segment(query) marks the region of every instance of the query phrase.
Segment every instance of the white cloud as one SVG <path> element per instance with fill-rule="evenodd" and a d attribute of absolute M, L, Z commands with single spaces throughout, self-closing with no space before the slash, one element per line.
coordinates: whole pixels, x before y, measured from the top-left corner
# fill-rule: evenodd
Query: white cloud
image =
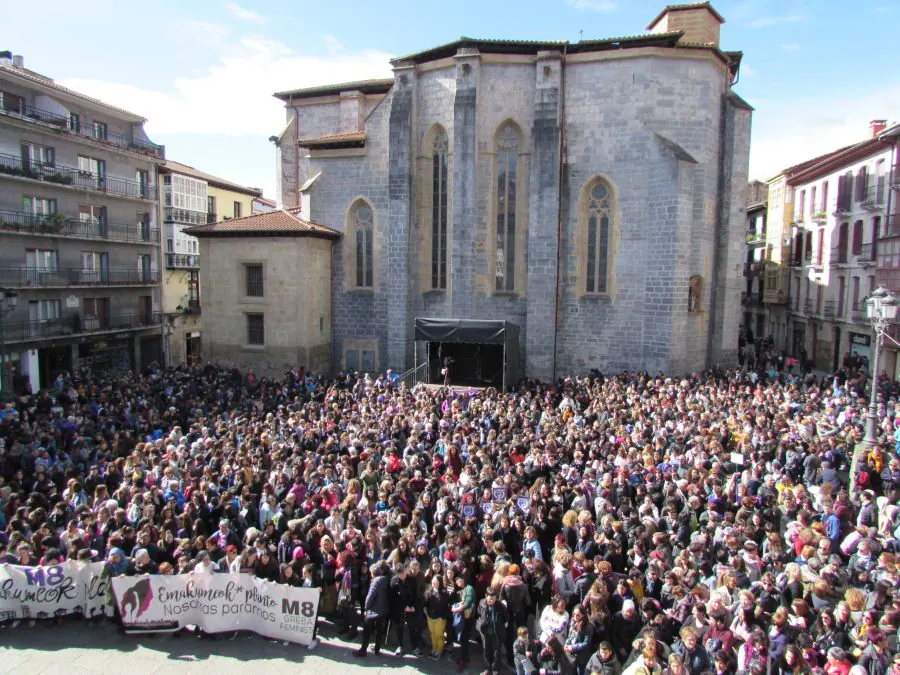
<path fill-rule="evenodd" d="M 869 123 L 872 119 L 887 118 L 891 124 L 899 120 L 889 117 L 900 109 L 900 85 L 892 87 L 880 87 L 867 91 L 844 91 L 842 96 L 836 99 L 829 95 L 815 96 L 805 92 L 790 101 L 778 98 L 750 101 L 756 108 L 753 121 L 751 152 L 751 178 L 767 179 L 784 168 L 846 145 L 862 141 L 869 137 Z"/>
<path fill-rule="evenodd" d="M 797 14 L 793 15 L 769 16 L 761 16 L 754 19 L 749 22 L 749 26 L 753 28 L 770 27 L 783 24 L 804 22 L 808 18 L 806 15 Z"/>
<path fill-rule="evenodd" d="M 789 43 L 785 44 L 781 44 L 781 48 L 786 51 L 796 51 L 800 50 L 800 45 L 796 43 Z"/>
<path fill-rule="evenodd" d="M 252 135 L 267 137 L 280 131 L 284 124 L 283 104 L 271 96 L 276 91 L 348 81 L 391 76 L 390 54 L 372 50 L 323 55 L 297 53 L 280 42 L 257 36 L 227 40 L 217 52 L 215 64 L 192 75 L 175 78 L 167 90 L 152 90 L 129 84 L 95 79 L 71 78 L 61 81 L 63 85 L 140 114 L 148 119 L 146 128 L 149 135 L 187 133 L 233 136 Z"/>
<path fill-rule="evenodd" d="M 339 40 L 338 38 L 331 34 L 325 34 L 322 39 L 323 41 L 330 51 L 344 51 L 345 47 L 344 43 Z"/>
<path fill-rule="evenodd" d="M 239 21 L 256 24 L 262 24 L 267 21 L 266 17 L 240 6 L 235 2 L 230 0 L 224 5 L 228 14 L 233 18 Z"/>
<path fill-rule="evenodd" d="M 563 1 L 577 11 L 582 12 L 591 12 L 608 13 L 617 10 L 617 4 L 612 0 L 565 0 Z"/>

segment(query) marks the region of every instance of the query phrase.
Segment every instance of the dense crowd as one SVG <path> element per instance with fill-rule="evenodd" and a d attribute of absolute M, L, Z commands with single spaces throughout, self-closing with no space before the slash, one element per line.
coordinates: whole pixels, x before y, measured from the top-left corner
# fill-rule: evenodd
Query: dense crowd
<path fill-rule="evenodd" d="M 855 475 L 848 475 L 854 447 L 863 436 L 866 374 L 845 370 L 821 380 L 780 361 L 753 370 L 715 370 L 683 379 L 640 373 L 563 379 L 553 386 L 524 380 L 513 392 L 403 386 L 395 375 L 343 375 L 333 381 L 292 372 L 275 381 L 210 365 L 116 377 L 61 376 L 50 389 L 9 402 L 0 412 L 0 560 L 16 565 L 47 565 L 66 559 L 105 561 L 108 575 L 246 572 L 278 583 L 321 588 L 320 614 L 350 640 L 361 632 L 360 658 L 391 645 L 398 655 L 454 659 L 461 671 L 470 663 L 473 647 L 483 652 L 486 672 L 660 675 L 827 673 L 899 674 L 900 574 L 898 563 L 900 411 L 894 383 L 884 378 L 878 384 L 878 445 L 863 453 Z"/>

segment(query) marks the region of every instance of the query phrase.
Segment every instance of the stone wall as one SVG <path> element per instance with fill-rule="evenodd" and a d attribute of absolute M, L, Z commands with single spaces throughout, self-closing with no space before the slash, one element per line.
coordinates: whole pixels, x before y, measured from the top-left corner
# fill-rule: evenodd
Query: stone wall
<path fill-rule="evenodd" d="M 201 294 L 203 298 L 204 331 L 202 345 L 204 360 L 253 369 L 260 375 L 280 375 L 290 368 L 301 366 L 312 372 L 331 372 L 331 327 L 329 278 L 333 243 L 328 239 L 285 237 L 204 238 L 200 239 L 201 253 Z M 264 293 L 263 298 L 246 298 L 245 293 L 245 275 L 243 266 L 248 263 L 263 263 Z M 247 313 L 264 313 L 265 346 L 247 345 Z"/>

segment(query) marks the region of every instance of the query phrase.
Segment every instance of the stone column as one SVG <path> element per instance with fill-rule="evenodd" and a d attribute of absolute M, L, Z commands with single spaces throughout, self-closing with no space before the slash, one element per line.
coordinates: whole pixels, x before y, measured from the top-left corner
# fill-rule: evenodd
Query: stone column
<path fill-rule="evenodd" d="M 382 280 L 379 291 L 385 294 L 387 302 L 387 367 L 402 373 L 412 359 L 412 343 L 413 322 L 410 303 L 412 278 L 410 272 L 411 243 L 412 189 L 412 167 L 414 159 L 412 144 L 413 99 L 415 74 L 414 65 L 401 63 L 394 67 L 395 81 L 392 95 L 389 122 L 388 211 L 387 224 L 387 254 L 382 269 Z"/>
<path fill-rule="evenodd" d="M 456 66 L 456 90 L 454 102 L 454 118 L 452 159 L 452 226 L 450 232 L 449 270 L 452 277 L 449 287 L 451 292 L 450 305 L 451 315 L 456 318 L 472 318 L 476 315 L 474 282 L 476 273 L 476 236 L 477 132 L 476 123 L 478 78 L 480 74 L 480 55 L 477 49 L 463 48 L 455 54 Z"/>
<path fill-rule="evenodd" d="M 560 128 L 562 71 L 562 55 L 558 52 L 538 52 L 535 69 L 534 121 L 532 131 L 532 155 L 529 184 L 529 221 L 527 247 L 527 305 L 525 371 L 529 376 L 548 381 L 554 376 L 553 370 L 555 335 L 557 329 L 556 306 L 559 237 L 560 157 Z"/>

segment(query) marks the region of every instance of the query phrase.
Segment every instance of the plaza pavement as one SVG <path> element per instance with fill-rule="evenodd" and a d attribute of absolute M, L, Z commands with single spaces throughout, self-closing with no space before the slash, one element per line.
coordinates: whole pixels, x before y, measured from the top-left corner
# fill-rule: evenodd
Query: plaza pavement
<path fill-rule="evenodd" d="M 134 636 L 121 634 L 109 622 L 91 628 L 79 619 L 72 619 L 56 626 L 41 621 L 31 628 L 25 624 L 0 630 L 0 674 L 15 673 L 65 675 L 212 675 L 231 673 L 259 675 L 294 671 L 319 675 L 377 674 L 386 673 L 412 674 L 425 672 L 441 675 L 457 673 L 455 662 L 446 656 L 436 663 L 429 658 L 395 657 L 392 648 L 376 656 L 370 652 L 366 659 L 356 659 L 351 652 L 359 646 L 359 640 L 347 642 L 335 637 L 336 630 L 327 624 L 320 627 L 321 643 L 312 651 L 298 645 L 275 642 L 252 635 L 242 634 L 232 641 L 225 634 L 214 640 L 203 639 L 184 633 L 177 639 L 170 635 Z M 472 644 L 472 662 L 465 672 L 478 674 L 483 668 L 479 646 Z"/>

